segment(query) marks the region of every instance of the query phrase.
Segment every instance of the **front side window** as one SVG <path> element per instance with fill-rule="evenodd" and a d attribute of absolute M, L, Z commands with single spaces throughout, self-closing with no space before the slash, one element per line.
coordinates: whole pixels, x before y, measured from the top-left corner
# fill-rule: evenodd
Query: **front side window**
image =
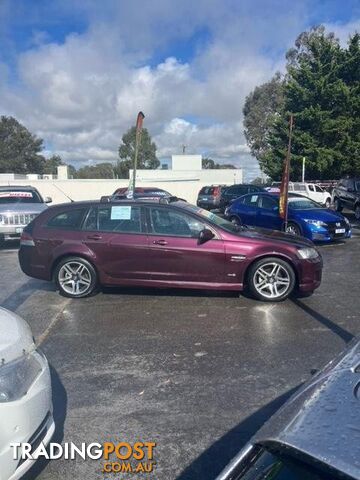
<path fill-rule="evenodd" d="M 99 207 L 97 210 L 97 220 L 90 214 L 88 218 L 87 223 L 89 222 L 89 228 L 97 222 L 97 230 L 105 232 L 130 233 L 142 233 L 141 220 L 141 211 L 139 206 L 127 205 L 111 205 L 109 206 Z M 87 224 L 85 228 L 88 228 Z"/>
<path fill-rule="evenodd" d="M 325 192 L 324 191 L 321 187 L 316 185 L 315 187 L 316 191 L 316 192 L 321 193 Z"/>
<path fill-rule="evenodd" d="M 182 212 L 180 212 L 166 208 L 150 208 L 151 233 L 158 235 L 164 235 L 184 237 L 194 238 L 198 237 L 200 231 L 204 229 L 207 226 L 199 220 L 192 216 Z"/>
<path fill-rule="evenodd" d="M 277 203 L 276 200 L 267 196 L 263 196 L 260 200 L 261 204 L 261 208 L 269 210 L 273 210 L 277 207 Z"/>
<path fill-rule="evenodd" d="M 57 214 L 48 221 L 47 225 L 48 227 L 64 229 L 79 229 L 81 225 L 83 219 L 86 212 L 85 208 L 80 209 L 73 209 L 62 212 Z"/>

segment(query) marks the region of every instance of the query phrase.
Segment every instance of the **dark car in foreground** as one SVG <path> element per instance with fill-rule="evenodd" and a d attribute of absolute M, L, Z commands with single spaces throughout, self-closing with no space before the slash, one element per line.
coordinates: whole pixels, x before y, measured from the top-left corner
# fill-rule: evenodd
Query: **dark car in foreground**
<path fill-rule="evenodd" d="M 346 178 L 340 180 L 333 190 L 332 194 L 334 206 L 337 211 L 340 212 L 345 208 L 349 209 L 355 212 L 355 216 L 357 220 L 360 220 L 360 178 Z"/>
<path fill-rule="evenodd" d="M 219 480 L 331 480 L 360 479 L 360 341 L 356 340 L 338 358 L 331 362 L 319 373 L 297 391 L 284 405 L 258 432 L 217 478 Z"/>
<path fill-rule="evenodd" d="M 161 200 L 144 200 L 124 200 L 105 203 L 91 201 L 57 205 L 40 215 L 24 230 L 20 244 L 19 257 L 21 268 L 27 275 L 49 281 L 54 280 L 61 293 L 69 297 L 84 297 L 94 292 L 99 285 L 114 285 L 191 288 L 240 291 L 247 287 L 256 298 L 266 301 L 280 301 L 288 297 L 294 290 L 311 293 L 321 284 L 322 258 L 311 242 L 278 232 L 259 233 L 247 231 L 216 215 L 185 202 Z"/>
<path fill-rule="evenodd" d="M 221 196 L 224 192 L 229 187 L 225 185 L 213 185 L 207 186 L 202 187 L 198 194 L 197 201 L 198 206 L 207 210 L 218 209 L 220 206 L 220 202 Z"/>
<path fill-rule="evenodd" d="M 52 202 L 51 198 L 47 197 L 44 200 L 36 188 L 29 186 L 0 186 L 0 244 L 8 240 L 20 239 L 23 228 L 30 222 L 40 213 L 47 208 L 47 203 Z"/>
<path fill-rule="evenodd" d="M 301 195 L 289 193 L 288 206 L 288 221 L 286 231 L 291 234 L 303 236 L 313 241 L 323 242 L 327 242 L 351 237 L 351 227 L 348 219 L 338 212 L 323 207 L 317 203 L 310 199 Z M 236 200 L 226 209 L 225 214 L 226 218 L 235 223 L 275 230 L 284 230 L 284 222 L 279 213 L 279 194 L 275 193 L 260 193 L 246 195 Z"/>
<path fill-rule="evenodd" d="M 223 190 L 221 194 L 219 205 L 220 211 L 224 212 L 227 206 L 236 199 L 246 194 L 267 191 L 263 187 L 251 184 L 234 184 Z"/>

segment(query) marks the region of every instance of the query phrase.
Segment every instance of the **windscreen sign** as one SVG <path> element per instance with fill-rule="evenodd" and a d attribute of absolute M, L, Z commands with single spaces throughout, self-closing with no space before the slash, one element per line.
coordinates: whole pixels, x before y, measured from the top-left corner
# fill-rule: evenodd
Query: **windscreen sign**
<path fill-rule="evenodd" d="M 6 191 L 4 192 L 0 192 L 0 198 L 33 198 L 33 196 L 31 192 L 21 191 Z"/>

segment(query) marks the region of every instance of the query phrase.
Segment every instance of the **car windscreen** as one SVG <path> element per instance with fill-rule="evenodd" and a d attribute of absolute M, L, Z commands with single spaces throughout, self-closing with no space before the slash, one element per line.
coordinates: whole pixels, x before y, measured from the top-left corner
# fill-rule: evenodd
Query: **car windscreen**
<path fill-rule="evenodd" d="M 303 461 L 299 458 L 296 458 L 274 449 L 258 448 L 243 461 L 243 465 L 239 472 L 231 475 L 231 480 L 312 480 L 338 480 L 338 475 L 329 468 L 315 461 Z"/>
<path fill-rule="evenodd" d="M 238 226 L 229 221 L 211 212 L 196 206 L 188 204 L 186 210 L 191 211 L 202 217 L 207 220 L 215 226 L 219 227 L 231 233 L 237 233 L 242 229 Z"/>
<path fill-rule="evenodd" d="M 288 202 L 289 207 L 292 209 L 297 210 L 314 209 L 323 208 L 321 205 L 314 201 L 308 198 L 304 197 L 289 197 Z"/>
<path fill-rule="evenodd" d="M 0 190 L 0 204 L 19 204 L 40 203 L 44 203 L 40 196 L 36 191 L 30 190 L 17 190 L 9 189 L 7 190 Z"/>
<path fill-rule="evenodd" d="M 214 193 L 214 187 L 204 187 L 200 190 L 199 194 L 202 195 L 213 195 Z"/>

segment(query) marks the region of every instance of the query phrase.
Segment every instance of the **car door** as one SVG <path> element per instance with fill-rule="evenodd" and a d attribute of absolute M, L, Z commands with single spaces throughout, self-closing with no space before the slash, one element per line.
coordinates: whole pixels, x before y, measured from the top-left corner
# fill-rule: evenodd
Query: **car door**
<path fill-rule="evenodd" d="M 252 226 L 257 226 L 257 222 L 258 204 L 259 195 L 255 193 L 253 194 L 249 194 L 244 196 L 235 203 L 233 209 L 237 213 L 242 224 Z"/>
<path fill-rule="evenodd" d="M 149 251 L 148 264 L 151 271 L 151 279 L 163 283 L 185 283 L 189 284 L 224 283 L 225 258 L 224 243 L 213 228 L 197 217 L 174 207 L 166 205 L 157 205 L 152 207 L 147 207 L 147 219 L 149 238 Z M 200 245 L 198 238 L 199 232 L 205 228 L 211 229 L 215 235 L 213 239 Z"/>
<path fill-rule="evenodd" d="M 151 277 L 147 266 L 148 252 L 148 241 L 145 224 L 143 218 L 144 212 L 141 206 L 128 204 L 108 204 L 93 207 L 89 213 L 83 228 L 83 241 L 96 257 L 96 263 L 103 273 L 114 280 L 147 280 Z"/>
<path fill-rule="evenodd" d="M 273 198 L 267 195 L 259 196 L 258 204 L 257 219 L 257 225 L 263 228 L 266 228 L 274 230 L 281 230 L 281 228 L 283 221 L 279 215 L 279 211 L 278 202 L 277 198 Z"/>

